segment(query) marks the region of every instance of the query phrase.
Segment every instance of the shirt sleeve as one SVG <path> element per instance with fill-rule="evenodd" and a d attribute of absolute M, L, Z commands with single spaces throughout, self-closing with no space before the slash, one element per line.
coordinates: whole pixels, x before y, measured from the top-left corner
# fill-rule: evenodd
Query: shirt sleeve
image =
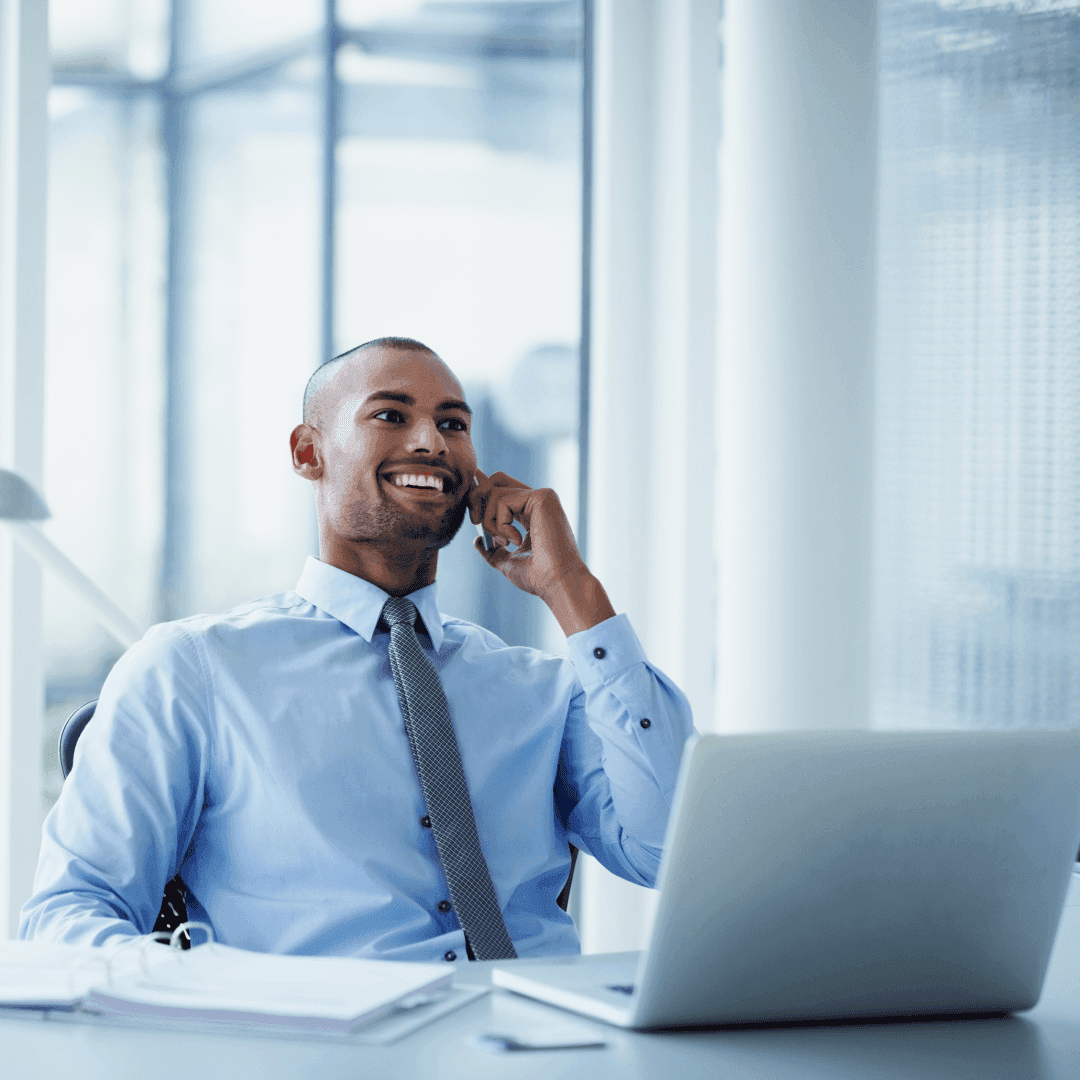
<path fill-rule="evenodd" d="M 79 739 L 74 765 L 45 823 L 33 894 L 21 912 L 19 938 L 97 946 L 116 936 L 150 933 L 160 908 L 164 885 L 178 870 L 192 837 L 201 808 L 209 758 L 210 702 L 198 649 L 189 632 L 173 623 L 154 628 L 122 657 L 106 680 L 94 716 Z"/>
<path fill-rule="evenodd" d="M 657 668 L 650 664 L 626 615 L 618 615 L 570 637 L 568 643 L 580 685 L 571 700 L 562 747 L 557 787 L 557 803 L 571 843 L 585 850 L 616 875 L 650 887 L 655 884 L 684 745 L 695 732 L 689 702 L 680 689 Z"/>

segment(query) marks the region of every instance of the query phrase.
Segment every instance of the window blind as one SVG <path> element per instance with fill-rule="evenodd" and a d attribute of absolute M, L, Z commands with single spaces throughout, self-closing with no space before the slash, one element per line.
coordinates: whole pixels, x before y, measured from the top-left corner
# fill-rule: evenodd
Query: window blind
<path fill-rule="evenodd" d="M 875 721 L 878 726 L 1080 726 L 1080 0 L 1012 2 L 882 0 L 880 31 L 880 185 L 876 436 Z"/>

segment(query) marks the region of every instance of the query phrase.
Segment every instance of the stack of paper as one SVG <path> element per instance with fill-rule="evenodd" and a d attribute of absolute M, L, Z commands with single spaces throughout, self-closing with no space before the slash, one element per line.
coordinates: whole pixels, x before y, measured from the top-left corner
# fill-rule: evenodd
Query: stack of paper
<path fill-rule="evenodd" d="M 108 984 L 93 986 L 83 1000 L 84 1008 L 107 1015 L 135 1017 L 175 1017 L 240 1027 L 277 1027 L 303 1031 L 350 1032 L 414 1000 L 423 1000 L 451 983 L 452 973 L 447 966 L 341 958 L 280 956 L 248 952 L 211 942 L 185 952 L 155 946 L 141 953 L 139 968 L 113 977 Z"/>
<path fill-rule="evenodd" d="M 113 1017 L 164 1018 L 237 1028 L 346 1034 L 390 1013 L 417 1006 L 444 995 L 452 980 L 451 966 L 342 958 L 281 956 L 249 952 L 210 942 L 184 952 L 138 938 L 118 947 L 101 949 L 25 942 L 0 942 L 0 1007 L 80 1009 Z"/>
<path fill-rule="evenodd" d="M 101 951 L 70 946 L 18 941 L 2 941 L 0 945 L 0 1007 L 14 1008 L 72 1008 L 81 1002 L 85 985 L 107 977 L 107 964 Z"/>

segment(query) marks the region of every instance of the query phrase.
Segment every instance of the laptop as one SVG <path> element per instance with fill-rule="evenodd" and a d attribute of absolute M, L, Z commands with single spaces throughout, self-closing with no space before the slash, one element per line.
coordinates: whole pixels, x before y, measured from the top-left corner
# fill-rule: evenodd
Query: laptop
<path fill-rule="evenodd" d="M 966 731 L 791 733 L 697 737 L 685 750 L 658 881 L 659 901 L 644 953 L 516 962 L 493 969 L 494 984 L 625 1028 L 650 1028 L 908 1016 L 1004 1014 L 1036 1005 L 1080 842 L 1080 731 Z"/>

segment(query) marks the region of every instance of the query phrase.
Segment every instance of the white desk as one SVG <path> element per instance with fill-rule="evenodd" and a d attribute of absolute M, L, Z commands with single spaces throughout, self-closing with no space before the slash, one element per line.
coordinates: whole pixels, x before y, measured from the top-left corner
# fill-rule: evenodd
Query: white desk
<path fill-rule="evenodd" d="M 476 1080 L 540 1077 L 563 1080 L 731 1078 L 821 1080 L 1076 1080 L 1080 1075 L 1080 875 L 1075 875 L 1041 1003 L 1028 1014 L 1002 1020 L 635 1034 L 596 1024 L 609 1044 L 605 1049 L 488 1055 L 465 1042 L 469 1035 L 507 1029 L 505 1009 L 524 1010 L 524 1016 L 550 1016 L 555 1010 L 498 991 L 385 1048 L 322 1042 L 122 1029 L 95 1024 L 4 1017 L 0 1022 L 0 1072 L 5 1080 L 128 1080 L 221 1080 L 293 1078 L 418 1080 L 425 1078 Z M 472 964 L 460 970 L 461 981 L 487 981 L 491 964 Z"/>

